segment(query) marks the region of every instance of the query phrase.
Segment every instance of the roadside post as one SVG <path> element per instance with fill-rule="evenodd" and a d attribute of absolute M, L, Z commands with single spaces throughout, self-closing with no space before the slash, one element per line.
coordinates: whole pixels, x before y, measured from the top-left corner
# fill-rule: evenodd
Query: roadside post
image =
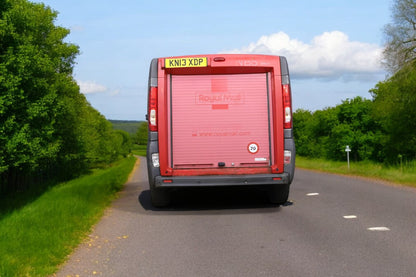
<path fill-rule="evenodd" d="M 345 151 L 347 152 L 347 156 L 348 170 L 350 170 L 349 154 L 351 151 L 350 147 L 349 146 L 349 145 L 347 145 Z"/>
<path fill-rule="evenodd" d="M 400 160 L 400 164 L 401 174 L 403 171 L 403 166 L 402 162 L 403 158 L 403 155 L 399 154 L 398 157 Z"/>

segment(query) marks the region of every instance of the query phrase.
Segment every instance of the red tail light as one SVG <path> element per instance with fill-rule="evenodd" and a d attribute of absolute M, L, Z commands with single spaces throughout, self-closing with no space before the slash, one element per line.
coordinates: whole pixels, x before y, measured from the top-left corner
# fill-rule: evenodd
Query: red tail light
<path fill-rule="evenodd" d="M 152 131 L 157 131 L 157 100 L 158 88 L 156 87 L 151 87 L 149 91 L 148 102 L 148 112 L 149 130 Z"/>
<path fill-rule="evenodd" d="M 292 110 L 291 95 L 290 84 L 284 84 L 283 86 L 282 84 L 283 95 L 283 99 L 284 123 L 284 127 L 285 129 L 289 129 L 292 128 Z"/>

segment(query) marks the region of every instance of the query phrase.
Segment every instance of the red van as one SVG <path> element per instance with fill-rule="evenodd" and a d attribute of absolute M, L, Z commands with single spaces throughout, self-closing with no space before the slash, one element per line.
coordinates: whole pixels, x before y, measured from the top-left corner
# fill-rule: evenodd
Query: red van
<path fill-rule="evenodd" d="M 149 134 L 147 152 L 148 176 L 153 206 L 164 206 L 170 203 L 170 190 L 177 188 L 219 186 L 257 186 L 268 189 L 269 198 L 272 203 L 283 204 L 288 200 L 289 188 L 294 176 L 295 160 L 295 148 L 292 125 L 292 104 L 289 72 L 286 58 L 281 56 L 236 54 L 218 54 L 157 58 L 151 61 L 149 78 L 148 111 Z"/>

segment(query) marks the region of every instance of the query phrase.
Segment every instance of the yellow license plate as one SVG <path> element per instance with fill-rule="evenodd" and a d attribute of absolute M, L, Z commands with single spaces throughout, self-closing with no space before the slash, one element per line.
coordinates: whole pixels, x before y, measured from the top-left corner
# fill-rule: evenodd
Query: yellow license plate
<path fill-rule="evenodd" d="M 207 61 L 207 57 L 186 57 L 182 58 L 177 58 L 165 59 L 165 68 L 175 68 L 194 67 L 206 67 L 208 66 Z"/>

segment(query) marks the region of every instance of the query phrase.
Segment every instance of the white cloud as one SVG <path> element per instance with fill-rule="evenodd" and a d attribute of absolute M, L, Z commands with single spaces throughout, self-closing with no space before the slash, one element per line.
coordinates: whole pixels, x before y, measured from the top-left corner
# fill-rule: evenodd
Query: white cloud
<path fill-rule="evenodd" d="M 247 46 L 227 52 L 230 53 L 242 53 L 279 55 L 286 56 L 292 77 L 297 78 L 314 78 L 337 79 L 341 78 L 347 80 L 368 80 L 383 72 L 381 65 L 382 52 L 383 50 L 379 45 L 354 41 L 350 41 L 347 35 L 339 31 L 331 31 L 314 37 L 310 43 L 305 43 L 296 39 L 292 39 L 286 33 L 282 32 L 260 37 L 259 41 L 251 43 Z"/>
<path fill-rule="evenodd" d="M 77 82 L 80 87 L 80 89 L 81 93 L 86 94 L 100 93 L 103 92 L 107 91 L 107 88 L 104 86 L 92 81 L 77 81 Z"/>

